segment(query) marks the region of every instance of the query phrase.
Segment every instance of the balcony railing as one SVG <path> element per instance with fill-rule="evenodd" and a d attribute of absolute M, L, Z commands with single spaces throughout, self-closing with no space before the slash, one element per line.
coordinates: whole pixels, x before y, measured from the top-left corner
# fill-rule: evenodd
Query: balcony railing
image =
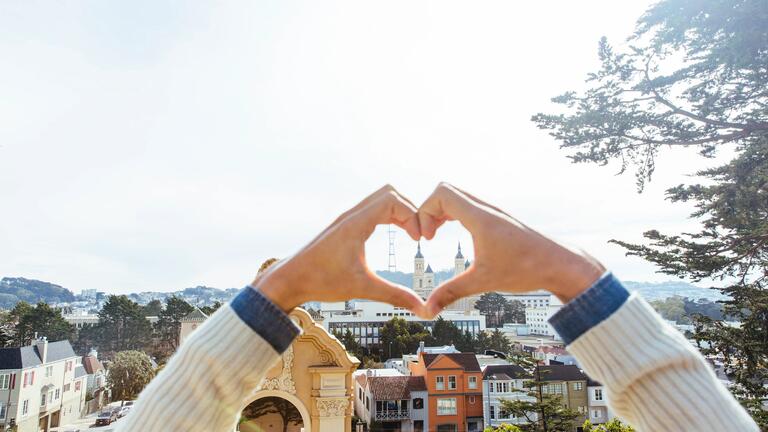
<path fill-rule="evenodd" d="M 400 410 L 383 410 L 375 412 L 375 420 L 380 421 L 409 419 L 409 413 L 407 409 L 402 409 Z"/>

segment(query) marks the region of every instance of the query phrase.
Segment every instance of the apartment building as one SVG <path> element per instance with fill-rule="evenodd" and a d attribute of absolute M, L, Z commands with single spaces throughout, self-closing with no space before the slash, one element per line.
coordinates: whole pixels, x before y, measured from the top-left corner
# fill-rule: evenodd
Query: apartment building
<path fill-rule="evenodd" d="M 525 308 L 526 323 L 528 326 L 528 330 L 531 335 L 538 335 L 551 337 L 556 340 L 560 340 L 560 337 L 554 329 L 549 323 L 549 319 L 563 307 L 562 303 L 555 297 L 553 295 L 547 306 L 530 306 Z"/>
<path fill-rule="evenodd" d="M 379 371 L 369 370 L 364 373 L 357 375 L 355 379 L 355 399 L 354 408 L 355 414 L 365 422 L 369 428 L 376 423 L 381 430 L 407 432 L 424 432 L 429 431 L 428 394 L 424 378 L 419 376 L 391 375 L 378 376 Z"/>
<path fill-rule="evenodd" d="M 321 318 L 317 321 L 330 333 L 338 332 L 343 334 L 349 330 L 361 346 L 369 347 L 380 346 L 380 331 L 387 322 L 396 317 L 411 322 L 417 322 L 423 325 L 427 330 L 431 331 L 435 321 L 424 321 L 409 310 L 380 302 L 361 300 L 348 302 L 350 307 L 338 310 L 341 305 L 337 305 L 335 310 L 322 309 L 318 312 Z M 442 318 L 455 324 L 462 332 L 468 332 L 475 335 L 486 330 L 486 318 L 476 310 L 472 311 L 443 311 L 438 315 Z M 327 306 L 321 303 L 321 308 Z"/>
<path fill-rule="evenodd" d="M 587 419 L 589 402 L 588 397 L 588 377 L 578 366 L 572 365 L 549 365 L 545 366 L 537 366 L 534 372 L 534 379 L 544 383 L 542 386 L 542 392 L 546 394 L 556 394 L 562 396 L 564 405 L 580 414 L 574 423 L 580 426 Z"/>
<path fill-rule="evenodd" d="M 482 386 L 483 414 L 485 426 L 497 427 L 503 424 L 519 425 L 534 421 L 538 418 L 536 413 L 530 413 L 526 416 L 518 417 L 504 411 L 502 405 L 502 400 L 520 400 L 530 402 L 535 402 L 535 397 L 528 395 L 529 389 L 524 386 L 525 381 L 531 380 L 531 376 L 521 366 L 508 364 L 506 365 L 489 365 L 484 369 Z"/>
<path fill-rule="evenodd" d="M 440 432 L 474 432 L 483 430 L 482 385 L 482 372 L 474 353 L 447 353 L 435 354 L 421 353 L 417 362 L 409 364 L 412 376 L 424 377 L 428 394 L 429 430 Z"/>
<path fill-rule="evenodd" d="M 602 384 L 589 378 L 587 384 L 589 401 L 588 399 L 589 420 L 595 425 L 605 423 L 614 417 L 607 404 L 605 390 Z"/>
<path fill-rule="evenodd" d="M 48 342 L 46 338 L 40 338 L 33 341 L 30 346 L 0 349 L 0 424 L 4 428 L 16 425 L 18 432 L 47 432 L 50 428 L 69 423 L 79 418 L 85 401 L 86 385 L 86 372 L 81 363 L 81 358 L 74 353 L 69 341 Z"/>

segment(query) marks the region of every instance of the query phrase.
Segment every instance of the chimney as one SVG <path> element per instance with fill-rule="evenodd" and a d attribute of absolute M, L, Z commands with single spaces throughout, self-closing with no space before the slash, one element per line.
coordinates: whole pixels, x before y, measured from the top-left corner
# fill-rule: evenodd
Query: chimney
<path fill-rule="evenodd" d="M 47 356 L 48 342 L 46 337 L 41 337 L 37 339 L 36 338 L 35 345 L 38 350 L 41 360 L 43 364 L 47 362 Z"/>
<path fill-rule="evenodd" d="M 98 359 L 98 354 L 96 349 L 91 349 L 89 353 L 88 352 L 88 356 L 95 357 L 93 358 Z"/>
<path fill-rule="evenodd" d="M 417 354 L 418 354 L 424 351 L 425 347 L 425 343 L 424 341 L 420 341 L 419 344 L 419 348 L 417 352 Z"/>

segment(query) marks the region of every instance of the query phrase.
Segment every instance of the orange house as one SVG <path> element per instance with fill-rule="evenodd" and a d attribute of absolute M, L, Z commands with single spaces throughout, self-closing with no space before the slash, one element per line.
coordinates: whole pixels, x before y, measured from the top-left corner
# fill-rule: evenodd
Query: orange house
<path fill-rule="evenodd" d="M 415 376 L 424 376 L 428 393 L 429 430 L 439 432 L 474 432 L 483 430 L 482 387 L 482 372 L 474 353 L 456 353 L 434 354 L 421 353 L 417 362 L 410 365 L 411 374 Z"/>

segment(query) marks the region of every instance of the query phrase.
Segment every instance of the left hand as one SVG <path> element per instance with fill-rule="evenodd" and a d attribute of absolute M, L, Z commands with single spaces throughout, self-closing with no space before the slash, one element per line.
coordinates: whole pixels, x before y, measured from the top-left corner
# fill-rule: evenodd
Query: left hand
<path fill-rule="evenodd" d="M 294 255 L 277 263 L 255 279 L 252 285 L 279 307 L 286 312 L 308 301 L 341 301 L 358 298 L 384 302 L 408 309 L 421 316 L 426 316 L 423 300 L 412 290 L 385 280 L 375 274 L 368 268 L 365 257 L 365 243 L 378 224 L 394 224 L 404 229 L 412 239 L 418 240 L 421 236 L 416 207 L 388 184 L 340 216 L 311 242 Z"/>

